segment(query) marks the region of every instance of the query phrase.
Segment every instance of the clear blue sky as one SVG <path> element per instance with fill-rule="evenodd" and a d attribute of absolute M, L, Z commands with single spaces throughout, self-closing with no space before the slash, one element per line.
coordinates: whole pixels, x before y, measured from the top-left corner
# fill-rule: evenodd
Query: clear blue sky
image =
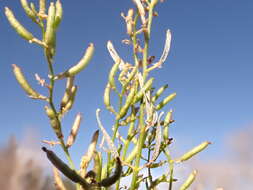
<path fill-rule="evenodd" d="M 183 151 L 205 140 L 209 140 L 214 143 L 206 153 L 206 156 L 218 156 L 224 152 L 223 141 L 225 136 L 235 130 L 253 124 L 253 86 L 253 21 L 252 16 L 253 0 L 170 0 L 156 7 L 159 15 L 154 21 L 150 53 L 159 57 L 162 51 L 165 38 L 165 33 L 168 28 L 172 31 L 172 41 L 171 52 L 163 68 L 153 73 L 156 78 L 155 85 L 159 86 L 168 83 L 170 87 L 166 93 L 177 92 L 177 97 L 165 110 L 173 109 L 176 122 L 173 126 L 172 133 L 178 147 L 184 146 Z M 133 5 L 131 0 L 76 0 L 74 1 L 63 1 L 64 11 L 64 18 L 58 33 L 58 43 L 55 67 L 58 72 L 64 70 L 77 62 L 90 42 L 95 44 L 95 54 L 90 64 L 77 78 L 79 89 L 74 108 L 70 114 L 64 118 L 64 131 L 68 134 L 75 114 L 79 111 L 83 113 L 84 118 L 79 135 L 77 139 L 78 143 L 71 150 L 77 160 L 79 160 L 86 147 L 92 133 L 98 128 L 95 117 L 95 109 L 102 108 L 101 116 L 105 125 L 109 130 L 112 118 L 104 108 L 102 98 L 103 92 L 107 79 L 108 71 L 113 63 L 106 49 L 106 42 L 110 39 L 124 60 L 131 61 L 127 46 L 121 44 L 121 40 L 126 38 L 125 25 L 119 13 L 125 12 Z M 1 126 L 0 143 L 4 143 L 10 135 L 15 135 L 19 140 L 23 137 L 27 130 L 32 129 L 40 134 L 40 139 L 53 139 L 54 135 L 49 125 L 43 110 L 44 102 L 36 101 L 27 98 L 15 80 L 11 70 L 11 64 L 16 64 L 22 68 L 29 81 L 40 91 L 46 91 L 38 86 L 33 78 L 33 73 L 39 73 L 42 77 L 46 77 L 47 67 L 41 48 L 27 42 L 19 37 L 9 25 L 4 15 L 4 6 L 8 6 L 14 11 L 16 16 L 22 23 L 39 37 L 37 27 L 26 18 L 19 1 L 1 0 L 0 5 L 1 10 L 0 23 L 1 34 L 0 39 L 0 75 L 1 95 L 0 120 Z M 60 99 L 63 92 L 59 87 L 56 98 Z M 60 87 L 64 87 L 64 83 L 60 83 Z"/>

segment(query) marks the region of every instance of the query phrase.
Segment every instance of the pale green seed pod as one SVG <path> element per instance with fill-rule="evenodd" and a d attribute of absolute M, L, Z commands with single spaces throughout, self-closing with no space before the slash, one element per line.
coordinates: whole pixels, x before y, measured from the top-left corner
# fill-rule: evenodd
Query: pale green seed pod
<path fill-rule="evenodd" d="M 160 96 L 168 87 L 168 84 L 165 85 L 158 89 L 154 96 L 153 95 L 152 99 L 153 104 Z"/>
<path fill-rule="evenodd" d="M 55 6 L 53 2 L 51 2 L 48 10 L 47 24 L 46 25 L 45 38 L 44 40 L 46 44 L 47 44 L 49 48 L 54 49 L 55 47 L 55 31 L 56 33 L 54 25 L 55 23 L 55 14 L 56 10 Z"/>
<path fill-rule="evenodd" d="M 135 96 L 134 99 L 134 103 L 135 103 L 141 100 L 145 92 L 151 88 L 152 86 L 152 84 L 154 80 L 154 78 L 150 78 L 144 85 L 140 90 Z"/>
<path fill-rule="evenodd" d="M 39 14 L 44 15 L 45 14 L 46 6 L 45 0 L 40 0 L 39 3 Z"/>
<path fill-rule="evenodd" d="M 20 85 L 26 93 L 30 98 L 38 99 L 42 99 L 44 100 L 48 99 L 44 96 L 35 91 L 29 84 L 26 79 L 21 70 L 21 68 L 14 64 L 12 65 L 13 69 L 13 72 L 16 78 L 16 79 Z"/>
<path fill-rule="evenodd" d="M 211 144 L 210 142 L 206 141 L 197 146 L 192 149 L 179 158 L 177 162 L 182 162 L 188 160 L 198 153 L 202 151 L 210 144 Z"/>
<path fill-rule="evenodd" d="M 185 184 L 182 184 L 179 190 L 187 190 L 194 181 L 196 177 L 197 173 L 197 170 L 195 170 L 188 176 L 187 180 L 183 183 Z"/>
<path fill-rule="evenodd" d="M 110 100 L 110 90 L 111 92 L 110 88 L 110 84 L 108 83 L 106 86 L 104 93 L 104 103 L 107 109 L 110 107 L 111 107 Z"/>
<path fill-rule="evenodd" d="M 61 129 L 61 126 L 56 114 L 55 113 L 52 109 L 47 106 L 44 107 L 46 114 L 47 114 L 50 121 L 50 124 L 58 138 L 62 138 L 63 137 Z"/>
<path fill-rule="evenodd" d="M 57 28 L 58 28 L 58 27 L 61 22 L 63 15 L 63 10 L 62 5 L 60 0 L 57 0 L 55 5 L 56 9 L 55 20 L 55 26 L 53 27 Z"/>
<path fill-rule="evenodd" d="M 94 163 L 93 170 L 96 174 L 96 181 L 101 181 L 101 177 L 102 165 L 102 157 L 100 152 L 97 152 L 95 149 L 93 156 Z"/>
<path fill-rule="evenodd" d="M 171 120 L 172 116 L 172 110 L 170 110 L 165 117 L 164 122 L 164 126 L 163 137 L 165 141 L 169 139 L 169 124 Z"/>
<path fill-rule="evenodd" d="M 66 85 L 65 92 L 61 101 L 60 108 L 61 111 L 66 105 L 69 101 L 72 95 L 71 92 L 71 90 L 74 84 L 74 78 L 76 77 L 68 77 L 66 83 Z"/>
<path fill-rule="evenodd" d="M 115 80 L 115 76 L 118 70 L 120 63 L 120 61 L 119 61 L 113 65 L 109 74 L 109 78 L 108 81 L 109 79 L 109 83 L 111 87 L 111 88 L 115 90 L 116 89 Z"/>
<path fill-rule="evenodd" d="M 117 118 L 117 119 L 121 119 L 122 118 L 126 115 L 131 104 L 133 104 L 134 96 L 135 98 L 136 89 L 136 85 L 134 85 L 130 90 L 130 91 L 126 99 L 125 103 L 120 110 L 118 115 Z"/>
<path fill-rule="evenodd" d="M 132 35 L 133 31 L 133 21 L 134 9 L 129 9 L 128 12 L 126 19 L 127 33 L 128 35 Z"/>
<path fill-rule="evenodd" d="M 82 115 L 79 113 L 78 113 L 72 126 L 72 128 L 69 136 L 67 140 L 66 147 L 68 147 L 68 148 L 72 146 L 76 138 L 78 131 L 79 130 L 82 118 Z"/>
<path fill-rule="evenodd" d="M 156 110 L 160 110 L 162 108 L 168 103 L 176 97 L 176 93 L 174 93 L 168 96 L 163 100 L 156 106 Z"/>
<path fill-rule="evenodd" d="M 24 10 L 28 17 L 32 19 L 34 22 L 36 19 L 36 15 L 29 6 L 29 3 L 28 5 L 27 0 L 20 0 L 22 6 Z"/>
<path fill-rule="evenodd" d="M 74 103 L 77 90 L 77 86 L 73 86 L 71 89 L 71 96 L 65 107 L 62 108 L 61 113 L 64 114 L 71 109 Z"/>
<path fill-rule="evenodd" d="M 94 51 L 94 45 L 91 43 L 90 43 L 84 55 L 80 61 L 75 65 L 66 71 L 55 76 L 55 80 L 64 78 L 65 77 L 69 77 L 74 76 L 78 74 L 80 72 L 87 66 L 91 59 L 93 55 Z"/>
<path fill-rule="evenodd" d="M 20 23 L 15 17 L 12 11 L 7 7 L 5 7 L 5 14 L 10 24 L 21 37 L 29 41 L 30 41 L 34 38 L 32 34 L 23 26 Z"/>

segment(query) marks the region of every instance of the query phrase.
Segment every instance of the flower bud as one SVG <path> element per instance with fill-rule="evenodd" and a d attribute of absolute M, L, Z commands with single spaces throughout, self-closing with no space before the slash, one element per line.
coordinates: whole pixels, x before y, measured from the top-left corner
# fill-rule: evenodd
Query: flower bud
<path fill-rule="evenodd" d="M 12 11 L 7 7 L 5 7 L 5 14 L 10 24 L 21 37 L 29 41 L 33 39 L 34 38 L 32 34 L 25 28 L 23 27 L 15 17 Z"/>
<path fill-rule="evenodd" d="M 156 110 L 160 110 L 162 108 L 168 103 L 176 97 L 176 93 L 174 93 L 168 96 L 163 100 L 156 106 Z"/>

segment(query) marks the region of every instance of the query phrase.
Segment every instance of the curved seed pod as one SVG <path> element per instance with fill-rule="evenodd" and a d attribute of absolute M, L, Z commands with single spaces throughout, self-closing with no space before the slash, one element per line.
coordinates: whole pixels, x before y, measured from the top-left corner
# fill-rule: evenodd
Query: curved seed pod
<path fill-rule="evenodd" d="M 48 99 L 44 96 L 40 94 L 33 89 L 32 88 L 27 81 L 21 70 L 21 68 L 14 64 L 12 64 L 13 70 L 14 76 L 15 74 L 16 79 L 20 85 L 29 97 L 35 99 L 40 99 L 45 100 Z"/>
<path fill-rule="evenodd" d="M 29 3 L 28 5 L 27 0 L 20 0 L 22 6 L 24 10 L 28 17 L 32 19 L 34 21 L 36 21 L 36 15 L 29 6 Z"/>
<path fill-rule="evenodd" d="M 118 115 L 116 119 L 120 119 L 124 117 L 126 115 L 131 104 L 133 104 L 134 96 L 135 98 L 136 88 L 137 88 L 135 84 L 130 90 L 130 91 L 127 97 L 124 105 L 120 110 Z"/>
<path fill-rule="evenodd" d="M 65 107 L 62 108 L 61 113 L 64 114 L 71 109 L 74 103 L 77 90 L 77 86 L 73 86 L 71 89 L 71 93 L 69 94 L 71 94 L 70 98 Z"/>
<path fill-rule="evenodd" d="M 72 126 L 72 128 L 69 136 L 67 142 L 66 147 L 68 147 L 68 148 L 73 145 L 74 142 L 76 138 L 78 131 L 80 127 L 80 124 L 82 119 L 82 115 L 79 113 L 78 113 Z"/>
<path fill-rule="evenodd" d="M 116 89 L 115 80 L 114 78 L 116 74 L 120 64 L 120 61 L 117 62 L 113 65 L 109 74 L 109 78 L 108 81 L 109 79 L 109 83 L 111 87 L 111 88 L 115 90 Z"/>
<path fill-rule="evenodd" d="M 102 165 L 102 157 L 100 152 L 97 152 L 95 149 L 93 156 L 94 163 L 93 170 L 96 174 L 96 181 L 101 181 L 101 177 Z"/>
<path fill-rule="evenodd" d="M 76 77 L 72 76 L 74 77 L 69 77 L 67 78 L 65 92 L 61 101 L 60 108 L 61 111 L 66 105 L 69 101 L 72 95 L 71 92 L 71 90 L 74 84 L 74 78 Z"/>
<path fill-rule="evenodd" d="M 5 7 L 5 14 L 10 24 L 21 37 L 29 41 L 30 41 L 34 38 L 32 34 L 19 23 L 19 22 L 15 17 L 12 11 L 7 7 Z"/>
<path fill-rule="evenodd" d="M 189 176 L 185 182 L 183 183 L 185 184 L 182 184 L 179 190 L 185 190 L 189 188 L 192 183 L 193 183 L 195 179 L 197 174 L 197 170 L 194 170 Z"/>
<path fill-rule="evenodd" d="M 92 58 L 94 51 L 94 45 L 91 43 L 90 43 L 84 55 L 81 59 L 77 64 L 70 68 L 66 71 L 57 75 L 54 79 L 57 80 L 57 79 L 61 79 L 65 77 L 69 77 L 74 76 L 78 74 L 80 72 L 87 66 L 90 61 L 91 57 Z"/>
<path fill-rule="evenodd" d="M 211 144 L 210 142 L 206 141 L 197 146 L 192 149 L 179 158 L 177 162 L 182 162 L 187 160 L 191 158 L 198 153 L 202 151 L 210 144 Z"/>
<path fill-rule="evenodd" d="M 97 130 L 93 135 L 91 142 L 85 155 L 82 157 L 80 166 L 81 170 L 80 173 L 82 177 L 84 177 L 86 173 L 87 168 L 89 164 L 93 157 L 94 153 L 95 152 L 98 139 L 99 134 L 99 130 Z"/>
<path fill-rule="evenodd" d="M 152 102 L 155 102 L 160 96 L 168 87 L 168 84 L 165 85 L 159 88 L 155 94 L 152 98 Z"/>
<path fill-rule="evenodd" d="M 63 10 L 62 5 L 60 0 L 57 0 L 55 5 L 56 9 L 55 20 L 54 27 L 57 28 L 58 28 L 58 27 L 61 22 L 63 15 Z"/>
<path fill-rule="evenodd" d="M 112 176 L 108 176 L 110 177 L 104 179 L 100 182 L 98 183 L 99 185 L 104 187 L 108 187 L 116 183 L 120 177 L 122 172 L 122 165 L 119 157 L 117 157 L 116 160 L 116 167 L 114 172 Z"/>
<path fill-rule="evenodd" d="M 159 60 L 160 65 L 161 64 L 164 63 L 168 55 L 170 50 L 171 40 L 171 33 L 169 29 L 168 29 L 166 33 L 166 39 L 163 52 Z"/>
<path fill-rule="evenodd" d="M 47 153 L 47 157 L 53 165 L 67 177 L 74 182 L 79 183 L 85 189 L 89 189 L 90 187 L 90 185 L 79 175 L 78 175 L 76 171 L 72 169 L 59 158 L 57 156 L 53 151 L 46 149 L 48 148 L 42 147 L 42 150 Z"/>
<path fill-rule="evenodd" d="M 172 93 L 174 94 L 171 94 L 168 96 L 163 100 L 156 106 L 156 110 L 160 110 L 162 108 L 173 99 L 176 97 L 176 93 Z"/>
<path fill-rule="evenodd" d="M 56 10 L 55 6 L 53 2 L 51 2 L 49 7 L 48 12 L 47 22 L 45 34 L 45 42 L 49 47 L 50 48 L 54 49 L 55 47 L 55 32 L 56 32 L 54 27 L 55 21 L 55 14 Z"/>
<path fill-rule="evenodd" d="M 164 126 L 163 137 L 165 141 L 169 139 L 169 126 L 172 116 L 172 110 L 170 110 L 165 117 L 164 122 Z"/>
<path fill-rule="evenodd" d="M 134 99 L 134 103 L 135 103 L 141 100 L 141 99 L 146 91 L 150 89 L 154 80 L 154 78 L 150 78 L 144 85 L 140 90 L 135 96 Z"/>

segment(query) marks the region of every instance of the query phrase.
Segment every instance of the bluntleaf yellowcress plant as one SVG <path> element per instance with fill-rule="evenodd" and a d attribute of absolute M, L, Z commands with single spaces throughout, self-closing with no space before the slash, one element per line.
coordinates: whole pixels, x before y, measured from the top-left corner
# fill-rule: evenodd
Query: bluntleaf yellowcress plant
<path fill-rule="evenodd" d="M 82 116 L 79 112 L 73 123 L 72 129 L 67 139 L 63 139 L 62 128 L 62 118 L 73 106 L 78 88 L 75 84 L 75 78 L 89 64 L 94 52 L 94 44 L 89 45 L 80 61 L 65 71 L 58 73 L 54 73 L 54 57 L 56 53 L 56 35 L 63 16 L 63 8 L 60 0 L 50 1 L 48 8 L 45 0 L 38 0 L 38 9 L 35 4 L 27 2 L 27 0 L 19 0 L 26 14 L 41 30 L 41 38 L 37 38 L 16 19 L 13 12 L 6 6 L 5 11 L 6 16 L 10 24 L 19 36 L 31 43 L 37 44 L 43 48 L 48 67 L 48 83 L 43 79 L 36 77 L 48 90 L 48 95 L 43 95 L 32 88 L 22 71 L 17 65 L 13 65 L 13 72 L 18 82 L 28 96 L 33 99 L 45 101 L 45 110 L 53 130 L 57 138 L 55 142 L 43 141 L 51 145 L 60 144 L 68 160 L 68 164 L 64 163 L 53 151 L 45 147 L 42 148 L 49 160 L 54 166 L 55 189 L 66 190 L 59 175 L 59 171 L 77 185 L 77 190 L 92 190 L 109 189 L 112 185 L 115 190 L 124 189 L 135 190 L 143 187 L 147 189 L 154 190 L 162 183 L 167 183 L 169 190 L 173 190 L 173 184 L 176 180 L 174 176 L 174 164 L 178 164 L 191 158 L 208 146 L 211 142 L 203 142 L 179 158 L 174 159 L 170 153 L 170 145 L 172 141 L 169 132 L 170 125 L 174 122 L 172 110 L 162 110 L 177 96 L 174 92 L 167 95 L 163 100 L 159 99 L 168 87 L 167 83 L 155 91 L 153 83 L 156 79 L 151 76 L 152 71 L 161 68 L 165 63 L 169 53 L 171 44 L 171 30 L 166 30 L 164 48 L 158 59 L 149 52 L 152 24 L 153 20 L 158 14 L 155 10 L 156 6 L 163 1 L 155 0 L 132 0 L 135 8 L 130 8 L 126 14 L 121 14 L 126 26 L 127 39 L 122 41 L 132 49 L 132 61 L 128 62 L 122 59 L 114 47 L 112 41 L 108 41 L 107 48 L 114 62 L 108 75 L 108 81 L 105 87 L 103 98 L 106 109 L 111 113 L 115 120 L 112 126 L 112 135 L 103 125 L 100 118 L 100 108 L 96 113 L 98 126 L 103 135 L 102 143 L 98 149 L 97 144 L 100 130 L 94 132 L 86 154 L 82 157 L 79 170 L 74 165 L 68 149 L 73 146 L 81 124 Z M 65 91 L 59 104 L 54 101 L 55 91 L 55 86 L 58 80 L 66 80 L 66 86 Z M 183 183 L 180 179 L 178 183 L 182 183 L 180 190 L 188 189 L 196 177 L 197 172 L 195 169 Z M 168 171 L 155 178 L 152 173 L 154 168 L 168 167 Z M 127 185 L 123 183 L 126 177 L 132 182 Z M 121 128 L 127 131 L 127 135 L 119 133 Z M 93 162 L 93 169 L 88 171 L 89 164 Z M 116 99 L 110 101 L 114 92 Z M 105 140 L 107 148 L 103 145 Z"/>

